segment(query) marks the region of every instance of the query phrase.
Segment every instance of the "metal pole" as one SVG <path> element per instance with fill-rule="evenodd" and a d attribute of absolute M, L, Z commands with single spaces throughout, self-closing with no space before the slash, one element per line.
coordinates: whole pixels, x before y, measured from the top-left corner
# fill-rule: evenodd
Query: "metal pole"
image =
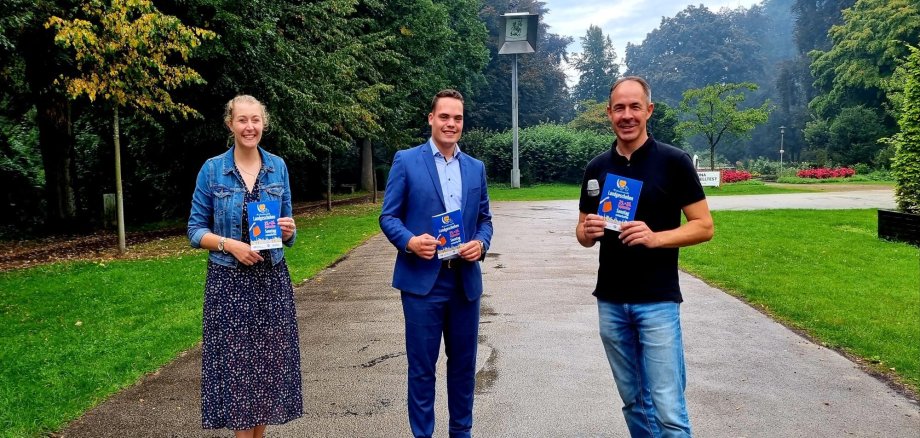
<path fill-rule="evenodd" d="M 780 126 L 781 132 L 781 138 L 780 157 L 780 168 L 782 171 L 783 163 L 784 143 L 784 126 Z"/>
<path fill-rule="evenodd" d="M 511 188 L 520 188 L 519 150 L 518 117 L 518 55 L 514 53 L 514 58 L 512 68 L 512 122 L 513 138 L 512 165 Z"/>

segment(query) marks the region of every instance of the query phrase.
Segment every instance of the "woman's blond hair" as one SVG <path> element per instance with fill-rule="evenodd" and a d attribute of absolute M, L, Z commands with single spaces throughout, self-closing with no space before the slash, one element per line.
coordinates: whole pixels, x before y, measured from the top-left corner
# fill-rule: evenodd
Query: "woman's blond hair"
<path fill-rule="evenodd" d="M 232 113 L 237 103 L 246 103 L 258 105 L 262 113 L 262 121 L 264 130 L 268 128 L 270 119 L 269 114 L 264 104 L 254 97 L 250 95 L 237 95 L 237 96 L 228 101 L 225 107 L 224 120 L 225 124 L 229 125 L 232 118 Z"/>

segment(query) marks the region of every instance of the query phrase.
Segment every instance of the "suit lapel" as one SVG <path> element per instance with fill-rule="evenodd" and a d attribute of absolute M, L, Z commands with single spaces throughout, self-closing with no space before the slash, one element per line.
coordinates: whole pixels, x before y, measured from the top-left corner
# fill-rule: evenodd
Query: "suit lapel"
<path fill-rule="evenodd" d="M 479 178 L 474 169 L 473 162 L 465 157 L 463 157 L 459 160 L 461 175 L 461 181 L 463 197 L 463 213 L 466 214 L 478 215 L 478 199 L 474 199 L 471 195 L 471 189 L 479 184 Z"/>
<path fill-rule="evenodd" d="M 430 141 L 418 147 L 419 153 L 419 159 L 427 170 L 432 181 L 432 184 L 436 192 L 441 203 L 441 208 L 444 208 L 445 203 L 440 181 L 431 148 Z"/>

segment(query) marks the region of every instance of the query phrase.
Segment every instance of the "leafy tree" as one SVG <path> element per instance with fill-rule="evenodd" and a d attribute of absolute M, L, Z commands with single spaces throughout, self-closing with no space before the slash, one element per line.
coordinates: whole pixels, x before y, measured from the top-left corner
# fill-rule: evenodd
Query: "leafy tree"
<path fill-rule="evenodd" d="M 811 106 L 820 117 L 833 117 L 839 109 L 863 104 L 868 107 L 884 107 L 887 94 L 899 90 L 904 85 L 890 80 L 900 60 L 908 55 L 907 44 L 920 44 L 920 4 L 915 0 L 859 0 L 850 8 L 843 11 L 843 24 L 832 26 L 828 34 L 834 45 L 828 51 L 816 50 L 810 53 L 813 60 L 811 70 L 815 77 L 815 85 L 825 93 L 818 96 L 811 102 Z"/>
<path fill-rule="evenodd" d="M 757 81 L 765 74 L 765 59 L 761 41 L 766 38 L 763 25 L 750 31 L 734 23 L 746 13 L 728 11 L 714 13 L 704 6 L 690 6 L 673 17 L 663 17 L 660 26 L 648 34 L 641 44 L 627 44 L 626 53 L 627 74 L 641 76 L 647 79 L 654 89 L 657 101 L 674 105 L 681 101 L 682 92 L 690 88 L 700 88 L 713 83 Z M 749 13 L 762 15 L 762 11 L 758 9 Z"/>
<path fill-rule="evenodd" d="M 576 116 L 566 125 L 571 129 L 578 131 L 588 131 L 600 134 L 611 134 L 611 123 L 607 115 L 606 110 L 608 104 L 606 100 L 599 102 L 592 100 L 581 101 L 576 110 Z"/>
<path fill-rule="evenodd" d="M 201 110 L 205 121 L 183 121 L 181 129 L 169 129 L 158 141 L 176 159 L 196 165 L 226 148 L 227 132 L 221 123 L 223 106 L 235 94 L 253 94 L 266 105 L 272 117 L 272 128 L 264 135 L 262 145 L 285 158 L 291 171 L 291 185 L 295 199 L 318 199 L 330 188 L 327 166 L 330 156 L 334 158 L 334 176 L 345 175 L 360 164 L 356 160 L 343 167 L 337 160 L 353 158 L 354 139 L 382 132 L 382 100 L 392 84 L 377 80 L 373 73 L 383 58 L 394 57 L 387 38 L 375 33 L 370 14 L 358 14 L 358 0 L 324 0 L 312 2 L 289 2 L 277 0 L 227 1 L 215 0 L 191 0 L 166 4 L 172 13 L 191 25 L 209 28 L 221 36 L 219 40 L 205 41 L 189 63 L 210 85 L 200 90 L 178 90 L 182 100 Z M 198 168 L 190 166 L 171 178 L 187 188 Z M 397 74 L 390 82 L 400 79 Z"/>
<path fill-rule="evenodd" d="M 581 37 L 582 53 L 574 57 L 573 67 L 580 72 L 578 84 L 574 87 L 573 94 L 574 98 L 579 101 L 591 99 L 598 101 L 607 101 L 611 85 L 619 75 L 619 66 L 616 60 L 616 54 L 610 37 L 604 35 L 600 27 L 591 24 L 585 36 Z"/>
<path fill-rule="evenodd" d="M 756 126 L 765 122 L 771 110 L 770 103 L 766 102 L 759 107 L 740 109 L 739 107 L 745 99 L 744 90 L 753 91 L 757 89 L 756 83 L 729 83 L 710 85 L 700 89 L 692 89 L 685 91 L 679 108 L 681 113 L 687 114 L 688 118 L 678 124 L 677 131 L 687 138 L 697 134 L 702 134 L 708 143 L 710 152 L 710 168 L 715 169 L 715 148 L 725 135 L 740 137 L 747 135 Z"/>
<path fill-rule="evenodd" d="M 184 26 L 178 18 L 160 13 L 149 0 L 112 0 L 110 5 L 98 0 L 85 3 L 82 10 L 88 19 L 67 20 L 53 15 L 45 26 L 57 28 L 56 43 L 73 49 L 80 74 L 73 77 L 63 78 L 67 92 L 73 98 L 86 95 L 91 102 L 99 98 L 113 106 L 113 135 L 115 152 L 119 245 L 120 252 L 125 253 L 125 239 L 120 155 L 119 108 L 128 107 L 141 114 L 151 111 L 177 113 L 185 117 L 199 114 L 193 108 L 173 100 L 169 91 L 185 84 L 203 82 L 199 74 L 187 66 L 170 62 L 176 55 L 186 62 L 191 50 L 198 46 L 201 38 L 214 38 L 213 32 Z"/>
<path fill-rule="evenodd" d="M 795 24 L 793 32 L 796 45 L 799 53 L 805 55 L 813 50 L 829 50 L 833 44 L 827 34 L 831 27 L 842 22 L 842 11 L 852 6 L 857 0 L 795 0 L 792 6 L 792 11 L 795 16 Z"/>
<path fill-rule="evenodd" d="M 791 11 L 794 16 L 794 23 L 791 33 L 794 37 L 796 55 L 790 59 L 782 61 L 778 66 L 778 73 L 774 84 L 778 106 L 769 123 L 756 130 L 754 136 L 773 140 L 780 126 L 786 126 L 784 148 L 791 162 L 803 159 L 802 152 L 807 142 L 804 133 L 807 121 L 811 118 L 808 104 L 818 94 L 810 68 L 811 60 L 807 53 L 817 49 L 826 50 L 831 47 L 831 42 L 827 35 L 830 27 L 842 22 L 842 10 L 852 5 L 856 0 L 794 0 L 791 5 Z M 752 156 L 772 156 L 777 152 L 775 142 L 764 141 L 757 145 L 753 145 L 750 152 Z M 821 159 L 826 159 L 826 143 L 814 143 L 815 151 L 822 151 Z M 811 138 L 815 138 L 817 128 L 813 126 L 810 130 Z"/>
<path fill-rule="evenodd" d="M 362 147 L 362 185 L 369 190 L 373 184 L 372 139 L 388 146 L 385 151 L 387 158 L 392 157 L 393 149 L 418 141 L 423 129 L 431 98 L 440 89 L 451 87 L 459 90 L 469 99 L 484 81 L 482 71 L 488 62 L 488 36 L 486 27 L 478 17 L 480 2 L 475 0 L 452 1 L 408 0 L 394 0 L 376 6 L 366 5 L 358 15 L 371 17 L 365 37 L 385 41 L 389 56 L 373 58 L 378 53 L 369 53 L 361 76 L 369 83 L 386 83 L 391 87 L 381 95 L 380 105 L 375 109 L 381 128 L 379 133 L 371 133 L 359 142 Z"/>
<path fill-rule="evenodd" d="M 568 128 L 580 131 L 588 131 L 608 135 L 612 134 L 611 122 L 606 111 L 608 101 L 598 102 L 591 100 L 580 102 L 578 112 L 574 119 L 567 124 Z M 670 144 L 680 146 L 683 142 L 683 138 L 677 129 L 678 121 L 678 112 L 663 102 L 656 102 L 653 114 L 648 124 L 649 132 L 658 140 Z"/>
<path fill-rule="evenodd" d="M 853 165 L 858 163 L 871 164 L 877 164 L 875 158 L 882 149 L 879 139 L 885 135 L 885 129 L 881 121 L 882 115 L 879 110 L 857 106 L 843 109 L 828 125 L 828 141 L 827 145 L 828 157 L 834 162 L 843 165 Z"/>
<path fill-rule="evenodd" d="M 892 161 L 892 171 L 896 181 L 896 189 L 895 193 L 899 209 L 905 212 L 920 214 L 920 46 L 911 46 L 909 56 L 900 68 L 904 78 L 904 87 L 898 122 L 900 130 L 890 141 L 895 147 L 895 155 Z"/>
<path fill-rule="evenodd" d="M 44 179 L 45 230 L 56 231 L 76 228 L 82 221 L 77 221 L 78 209 L 74 187 L 75 163 L 73 120 L 82 113 L 80 105 L 72 105 L 62 89 L 54 83 L 60 74 L 70 73 L 73 67 L 63 49 L 55 45 L 52 31 L 45 29 L 44 24 L 51 15 L 68 16 L 74 12 L 74 1 L 60 0 L 3 0 L 0 5 L 4 13 L 0 21 L 0 93 L 5 104 L 2 111 L 13 119 L 35 126 L 37 132 L 36 145 L 41 156 Z M 26 120 L 22 117 L 27 114 L 34 114 Z"/>
<path fill-rule="evenodd" d="M 656 140 L 676 146 L 682 147 L 684 142 L 684 137 L 678 128 L 679 122 L 679 116 L 678 111 L 664 102 L 656 102 L 653 113 L 648 123 L 648 129 Z"/>
<path fill-rule="evenodd" d="M 568 122 L 574 115 L 573 106 L 562 63 L 568 59 L 567 47 L 573 40 L 569 37 L 564 37 L 550 32 L 548 25 L 541 21 L 538 27 L 537 52 L 518 56 L 519 123 L 521 127 L 532 126 L 544 122 Z M 543 1 L 529 0 L 518 1 L 502 0 L 485 0 L 479 15 L 488 28 L 489 44 L 489 62 L 484 72 L 485 80 L 482 86 L 466 104 L 466 127 L 493 130 L 505 130 L 511 127 L 511 68 L 515 55 L 498 55 L 498 35 L 503 14 L 514 10 L 538 13 L 543 17 L 549 12 Z M 511 8 L 510 3 L 516 3 L 518 8 Z"/>

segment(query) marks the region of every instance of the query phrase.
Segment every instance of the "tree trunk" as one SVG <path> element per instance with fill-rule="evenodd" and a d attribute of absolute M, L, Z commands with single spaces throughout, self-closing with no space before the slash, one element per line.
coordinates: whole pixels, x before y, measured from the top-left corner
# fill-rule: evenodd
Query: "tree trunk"
<path fill-rule="evenodd" d="M 711 145 L 710 148 L 710 169 L 714 171 L 715 169 L 714 163 L 715 149 L 715 145 Z"/>
<path fill-rule="evenodd" d="M 69 103 L 66 98 L 48 93 L 42 95 L 35 103 L 36 113 L 35 117 L 38 128 L 38 145 L 42 155 L 42 162 L 45 172 L 45 199 L 48 207 L 45 218 L 48 229 L 52 231 L 70 231 L 78 225 L 76 200 L 73 184 L 75 171 L 74 154 L 74 139 L 70 127 Z"/>
<path fill-rule="evenodd" d="M 373 151 L 371 139 L 366 138 L 361 141 L 361 186 L 362 190 L 370 191 L 374 191 L 374 185 Z"/>
<path fill-rule="evenodd" d="M 19 41 L 21 53 L 25 64 L 25 78 L 29 88 L 27 94 L 36 107 L 36 123 L 38 130 L 38 144 L 42 159 L 45 176 L 46 226 L 49 231 L 70 231 L 82 223 L 77 220 L 76 198 L 74 189 L 75 165 L 74 137 L 71 124 L 70 103 L 64 95 L 56 89 L 53 83 L 66 67 L 55 54 L 60 52 L 53 42 L 54 32 L 40 27 L 27 32 Z"/>
<path fill-rule="evenodd" d="M 330 150 L 327 156 L 327 191 L 326 195 L 327 203 L 327 211 L 332 211 L 332 172 L 331 168 L 332 160 L 332 151 Z"/>
<path fill-rule="evenodd" d="M 119 113 L 117 104 L 114 108 L 113 132 L 115 151 L 115 167 L 116 189 L 117 218 L 118 228 L 118 244 L 119 254 L 124 255 L 126 252 L 125 227 L 121 167 L 120 143 L 119 126 Z"/>

